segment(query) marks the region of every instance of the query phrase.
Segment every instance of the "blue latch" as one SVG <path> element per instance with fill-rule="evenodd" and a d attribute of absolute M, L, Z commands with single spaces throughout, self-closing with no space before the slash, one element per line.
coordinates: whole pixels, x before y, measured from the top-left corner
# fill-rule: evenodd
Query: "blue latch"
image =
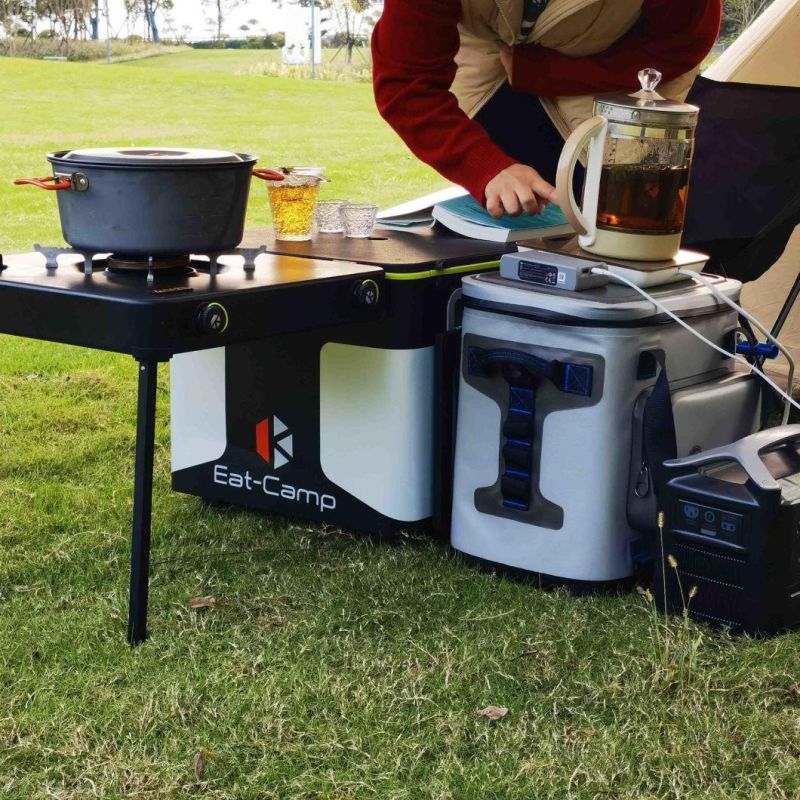
<path fill-rule="evenodd" d="M 769 359 L 774 359 L 778 358 L 780 351 L 777 345 L 768 342 L 758 343 L 754 346 L 745 341 L 740 341 L 736 346 L 736 353 L 752 357 L 757 357 Z"/>

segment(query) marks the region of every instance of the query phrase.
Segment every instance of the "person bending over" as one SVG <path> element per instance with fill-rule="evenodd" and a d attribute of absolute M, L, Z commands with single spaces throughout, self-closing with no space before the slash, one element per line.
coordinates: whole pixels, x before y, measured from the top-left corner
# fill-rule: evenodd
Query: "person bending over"
<path fill-rule="evenodd" d="M 416 156 L 451 181 L 464 187 L 496 217 L 538 212 L 555 197 L 555 173 L 564 138 L 592 112 L 592 97 L 598 93 L 639 89 L 638 71 L 651 66 L 664 76 L 659 91 L 666 96 L 683 100 L 718 34 L 723 0 L 387 0 L 372 37 L 374 93 L 378 110 Z"/>

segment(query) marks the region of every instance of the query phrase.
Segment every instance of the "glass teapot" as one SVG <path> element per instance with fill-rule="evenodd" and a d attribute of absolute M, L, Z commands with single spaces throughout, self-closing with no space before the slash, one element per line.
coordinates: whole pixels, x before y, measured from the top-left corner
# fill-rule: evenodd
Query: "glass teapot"
<path fill-rule="evenodd" d="M 566 142 L 558 165 L 556 186 L 559 203 L 567 219 L 579 234 L 581 248 L 599 255 L 634 260 L 669 260 L 679 251 L 687 200 L 689 177 L 699 108 L 693 105 L 666 99 L 655 91 L 662 74 L 653 68 L 638 72 L 642 89 L 632 94 L 605 95 L 594 99 L 594 116 L 578 126 Z M 576 202 L 572 187 L 576 164 L 587 146 L 589 150 L 581 209 Z"/>

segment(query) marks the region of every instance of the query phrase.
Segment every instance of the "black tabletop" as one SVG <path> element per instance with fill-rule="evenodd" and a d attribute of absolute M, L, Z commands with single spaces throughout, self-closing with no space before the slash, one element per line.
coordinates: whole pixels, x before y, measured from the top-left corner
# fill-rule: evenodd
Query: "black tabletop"
<path fill-rule="evenodd" d="M 474 240 L 436 229 L 430 229 L 420 233 L 376 229 L 370 239 L 351 239 L 339 234 L 317 234 L 313 240 L 302 242 L 286 242 L 276 240 L 272 228 L 256 228 L 248 230 L 242 243 L 242 247 L 257 247 L 264 244 L 270 253 L 319 259 L 348 261 L 382 267 L 388 272 L 417 272 L 498 261 L 503 253 L 517 251 L 517 245 Z"/>
<path fill-rule="evenodd" d="M 46 270 L 43 257 L 35 253 L 5 256 L 5 269 L 0 272 L 0 292 L 24 290 L 66 294 L 73 297 L 84 296 L 106 301 L 143 304 L 196 302 L 205 299 L 217 299 L 223 295 L 246 292 L 266 292 L 288 287 L 297 287 L 329 281 L 346 283 L 357 278 L 373 278 L 382 274 L 378 268 L 352 262 L 335 262 L 266 254 L 259 256 L 254 271 L 246 272 L 234 257 L 227 257 L 232 263 L 220 263 L 218 275 L 213 276 L 205 269 L 207 261 L 191 261 L 196 270 L 189 275 L 155 271 L 154 285 L 149 290 L 146 284 L 146 272 L 115 275 L 104 270 L 105 260 L 97 259 L 95 273 L 84 276 L 82 259 L 78 256 L 64 256 L 56 270 Z"/>
<path fill-rule="evenodd" d="M 118 274 L 104 270 L 105 262 L 98 258 L 95 271 L 85 275 L 81 257 L 62 256 L 57 269 L 46 269 L 44 256 L 34 253 L 4 257 L 5 268 L 0 273 L 0 333 L 127 353 L 146 360 L 166 360 L 178 353 L 261 340 L 274 335 L 378 319 L 383 311 L 383 270 L 366 264 L 261 254 L 250 272 L 237 263 L 221 264 L 219 272 L 213 276 L 195 259 L 191 273 L 156 270 L 151 284 L 145 272 Z"/>

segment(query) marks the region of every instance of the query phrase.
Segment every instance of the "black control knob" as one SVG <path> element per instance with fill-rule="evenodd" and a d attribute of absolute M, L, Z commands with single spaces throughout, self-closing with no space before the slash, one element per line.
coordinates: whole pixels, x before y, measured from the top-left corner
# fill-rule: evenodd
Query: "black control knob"
<path fill-rule="evenodd" d="M 229 316 L 227 311 L 223 305 L 217 302 L 212 302 L 200 306 L 196 313 L 196 322 L 198 330 L 202 333 L 211 334 L 221 334 L 228 328 L 229 322 Z"/>
<path fill-rule="evenodd" d="M 380 290 L 378 285 L 374 280 L 366 279 L 357 283 L 354 288 L 353 293 L 354 302 L 359 306 L 364 307 L 373 307 L 378 304 L 380 296 Z"/>

